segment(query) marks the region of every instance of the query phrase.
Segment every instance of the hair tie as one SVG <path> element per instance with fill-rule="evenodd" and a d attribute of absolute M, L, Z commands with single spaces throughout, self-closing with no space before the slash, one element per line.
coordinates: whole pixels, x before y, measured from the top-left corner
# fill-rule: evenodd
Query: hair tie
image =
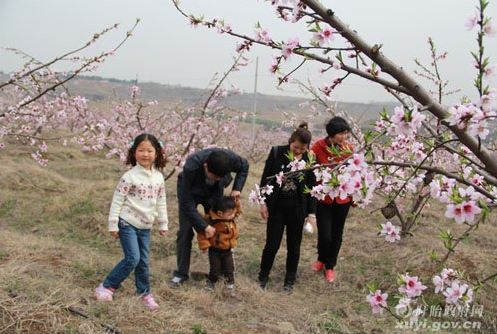
<path fill-rule="evenodd" d="M 164 144 L 163 144 L 162 140 L 158 140 L 158 142 L 161 148 L 164 148 Z"/>
<path fill-rule="evenodd" d="M 132 148 L 134 144 L 134 140 L 129 143 L 129 148 Z"/>

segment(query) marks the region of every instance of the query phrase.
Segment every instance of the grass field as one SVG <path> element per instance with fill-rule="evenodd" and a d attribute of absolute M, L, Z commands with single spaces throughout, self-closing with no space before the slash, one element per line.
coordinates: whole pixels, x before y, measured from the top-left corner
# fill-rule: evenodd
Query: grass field
<path fill-rule="evenodd" d="M 411 236 L 391 245 L 377 236 L 377 225 L 385 220 L 373 207 L 364 210 L 353 208 L 346 224 L 343 244 L 336 270 L 337 281 L 327 285 L 322 276 L 311 273 L 310 266 L 316 257 L 316 234 L 304 234 L 298 280 L 292 295 L 283 291 L 285 243 L 278 254 L 267 291 L 260 291 L 256 278 L 265 235 L 265 226 L 259 217 L 257 208 L 245 202 L 249 191 L 260 177 L 262 165 L 252 166 L 244 194 L 244 215 L 240 223 L 240 240 L 235 255 L 237 269 L 236 280 L 237 298 L 227 297 L 220 285 L 214 293 L 205 292 L 203 280 L 191 280 L 179 289 L 169 289 L 166 283 L 175 267 L 175 234 L 177 230 L 177 204 L 175 196 L 175 176 L 167 182 L 170 234 L 164 239 L 154 232 L 151 243 L 151 279 L 153 292 L 161 308 L 152 312 L 144 309 L 135 295 L 133 277 L 128 278 L 112 303 L 98 303 L 93 296 L 93 290 L 123 255 L 119 243 L 108 235 L 106 222 L 109 206 L 116 183 L 126 168 L 117 161 L 104 159 L 101 155 L 82 154 L 77 147 L 51 146 L 49 167 L 41 168 L 29 157 L 29 147 L 13 143 L 0 152 L 0 333 L 104 333 L 108 332 L 137 333 L 410 333 L 411 330 L 395 329 L 396 321 L 389 315 L 373 316 L 366 300 L 368 283 L 373 282 L 391 295 L 395 294 L 397 273 L 408 271 L 430 286 L 425 300 L 430 306 L 441 302 L 440 296 L 434 295 L 430 278 L 437 266 L 429 261 L 428 250 L 444 251 L 442 241 L 435 238 L 438 228 L 450 228 L 453 234 L 460 235 L 465 228 L 444 218 L 440 207 L 434 206 L 426 211 Z M 464 271 L 470 279 L 482 278 L 494 273 L 497 267 L 496 244 L 497 236 L 496 217 L 494 213 L 483 226 L 458 246 L 456 253 L 449 258 L 448 265 Z M 489 282 L 475 296 L 475 303 L 484 307 L 483 317 L 468 320 L 481 322 L 480 333 L 496 333 L 497 285 Z M 191 270 L 205 272 L 208 268 L 206 255 L 194 247 Z M 437 331 L 422 328 L 418 333 L 461 333 L 465 330 L 448 329 Z M 429 321 L 464 321 L 448 317 L 443 319 L 425 318 Z"/>

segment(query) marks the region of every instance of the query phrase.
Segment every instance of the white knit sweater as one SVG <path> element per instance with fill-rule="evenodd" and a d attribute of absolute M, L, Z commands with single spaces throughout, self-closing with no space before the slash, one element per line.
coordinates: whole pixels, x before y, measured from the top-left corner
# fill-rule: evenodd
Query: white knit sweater
<path fill-rule="evenodd" d="M 150 171 L 138 164 L 123 175 L 118 184 L 113 197 L 108 221 L 109 227 L 109 231 L 118 231 L 118 221 L 120 217 L 138 229 L 150 229 L 156 220 L 159 224 L 159 230 L 168 230 L 168 221 L 166 195 L 163 174 L 154 167 Z"/>

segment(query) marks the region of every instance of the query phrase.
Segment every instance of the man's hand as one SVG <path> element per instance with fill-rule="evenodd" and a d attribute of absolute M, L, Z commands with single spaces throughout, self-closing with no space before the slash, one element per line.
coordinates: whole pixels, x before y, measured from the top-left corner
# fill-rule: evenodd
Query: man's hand
<path fill-rule="evenodd" d="M 269 216 L 267 205 L 265 203 L 260 205 L 260 211 L 261 217 L 265 220 L 267 220 Z"/>
<path fill-rule="evenodd" d="M 163 237 L 167 236 L 168 232 L 167 230 L 159 230 L 159 235 Z"/>
<path fill-rule="evenodd" d="M 241 194 L 241 192 L 237 190 L 232 190 L 230 194 L 230 196 L 234 198 L 235 200 L 240 198 Z"/>
<path fill-rule="evenodd" d="M 113 238 L 117 239 L 119 236 L 119 232 L 117 231 L 111 231 L 110 233 Z"/>
<path fill-rule="evenodd" d="M 208 239 L 214 236 L 214 235 L 216 231 L 216 229 L 212 226 L 208 225 L 210 226 L 207 226 L 204 230 L 204 234 L 207 239 Z"/>

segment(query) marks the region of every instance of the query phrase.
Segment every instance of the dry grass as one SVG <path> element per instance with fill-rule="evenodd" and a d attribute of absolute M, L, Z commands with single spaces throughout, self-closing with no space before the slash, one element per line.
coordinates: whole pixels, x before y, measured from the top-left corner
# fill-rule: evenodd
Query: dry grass
<path fill-rule="evenodd" d="M 123 256 L 118 243 L 107 236 L 106 217 L 115 184 L 124 170 L 118 162 L 104 159 L 97 155 L 85 155 L 72 147 L 56 147 L 49 168 L 40 168 L 31 161 L 25 147 L 9 146 L 0 154 L 0 333 L 109 333 L 107 325 L 125 333 L 395 333 L 395 320 L 389 316 L 374 317 L 365 301 L 367 283 L 374 282 L 390 294 L 395 294 L 396 273 L 408 271 L 427 282 L 434 269 L 426 252 L 433 249 L 443 252 L 442 242 L 434 237 L 439 227 L 450 228 L 455 235 L 462 234 L 463 228 L 440 217 L 440 206 L 429 209 L 414 231 L 415 235 L 392 245 L 377 237 L 376 225 L 384 220 L 379 214 L 357 209 L 352 210 L 347 223 L 335 283 L 330 285 L 308 269 L 316 256 L 316 236 L 306 234 L 303 239 L 299 278 L 293 294 L 288 295 L 283 290 L 285 244 L 278 255 L 267 291 L 263 292 L 257 287 L 256 278 L 265 235 L 265 225 L 261 223 L 255 208 L 246 204 L 239 245 L 235 255 L 237 267 L 237 298 L 225 296 L 222 285 L 212 294 L 203 290 L 204 282 L 192 280 L 179 289 L 169 289 L 166 283 L 175 267 L 175 235 L 177 228 L 177 205 L 174 192 L 175 177 L 167 183 L 171 230 L 168 238 L 161 238 L 155 233 L 152 239 L 151 254 L 152 289 L 162 308 L 153 312 L 145 310 L 134 293 L 133 278 L 126 280 L 123 289 L 115 294 L 115 301 L 109 304 L 95 302 L 92 290 Z M 456 254 L 449 259 L 449 263 L 466 272 L 469 277 L 482 278 L 494 272 L 497 267 L 495 247 L 497 229 L 494 216 L 458 248 Z M 494 298 L 497 293 L 496 283 L 489 283 L 476 295 L 476 303 L 485 306 L 484 319 L 475 319 L 482 322 L 482 333 L 495 332 L 497 308 Z M 192 271 L 207 271 L 207 256 L 195 249 L 192 256 Z M 252 166 L 245 195 L 260 176 L 261 166 Z M 434 304 L 439 300 L 428 292 L 427 302 Z M 86 318 L 69 310 L 76 310 Z"/>

